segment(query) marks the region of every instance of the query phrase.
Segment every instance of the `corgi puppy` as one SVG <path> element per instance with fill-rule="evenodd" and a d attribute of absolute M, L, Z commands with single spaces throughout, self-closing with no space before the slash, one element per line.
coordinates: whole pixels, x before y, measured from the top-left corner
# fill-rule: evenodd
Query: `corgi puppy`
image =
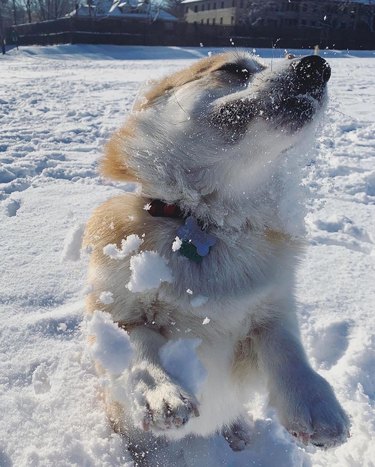
<path fill-rule="evenodd" d="M 115 429 L 128 438 L 130 449 L 139 465 L 157 465 L 150 456 L 153 449 L 190 435 L 208 436 L 221 431 L 234 450 L 243 449 L 251 438 L 244 404 L 251 401 L 255 386 L 261 382 L 284 427 L 301 441 L 325 448 L 339 445 L 349 437 L 349 420 L 328 383 L 311 368 L 300 340 L 294 295 L 296 266 L 304 248 L 303 238 L 298 237 L 285 219 L 285 205 L 299 175 L 284 169 L 288 151 L 313 134 L 316 117 L 324 107 L 330 71 L 328 63 L 319 56 L 291 57 L 269 68 L 247 53 L 231 52 L 207 57 L 149 86 L 137 100 L 133 111 L 123 126 L 110 138 L 101 167 L 103 175 L 114 180 L 137 182 L 141 188 L 138 193 L 127 193 L 109 200 L 95 210 L 87 226 L 84 242 L 91 250 L 89 277 L 92 289 L 87 300 L 87 313 L 99 310 L 109 313 L 122 332 L 128 335 L 133 351 L 129 367 L 120 374 L 110 376 L 104 393 L 109 417 Z M 204 377 L 194 378 L 189 372 L 194 361 L 203 371 Z M 171 369 L 166 362 L 175 356 L 178 349 L 180 362 Z M 111 292 L 111 300 L 99 300 L 104 292 Z M 106 369 L 98 363 L 99 371 L 105 374 Z"/>

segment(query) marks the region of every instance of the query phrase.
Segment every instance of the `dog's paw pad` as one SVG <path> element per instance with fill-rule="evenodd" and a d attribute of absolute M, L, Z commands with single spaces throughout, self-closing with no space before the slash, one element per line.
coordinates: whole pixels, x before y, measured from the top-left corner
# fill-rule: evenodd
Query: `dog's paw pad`
<path fill-rule="evenodd" d="M 313 401 L 307 410 L 303 410 L 300 414 L 299 421 L 296 416 L 293 423 L 288 426 L 288 431 L 303 444 L 311 444 L 325 449 L 338 446 L 344 443 L 350 436 L 349 430 L 350 426 L 349 419 L 335 398 L 334 399 L 333 392 L 330 399 L 327 394 L 327 400 Z"/>
<path fill-rule="evenodd" d="M 342 431 L 338 430 L 334 433 L 323 433 L 318 430 L 314 433 L 296 432 L 294 431 L 290 433 L 301 443 L 305 445 L 311 444 L 319 448 L 326 449 L 336 447 L 346 442 L 349 437 L 350 439 L 350 433 L 348 429 Z"/>
<path fill-rule="evenodd" d="M 236 452 L 245 450 L 250 443 L 251 439 L 252 429 L 250 425 L 245 422 L 240 421 L 235 423 L 231 426 L 227 428 L 223 429 L 222 434 L 232 450 Z"/>
<path fill-rule="evenodd" d="M 199 416 L 198 404 L 193 397 L 180 390 L 177 386 L 172 385 L 167 388 L 161 388 L 148 395 L 142 422 L 142 427 L 144 431 L 155 430 L 155 431 L 164 430 L 178 429 L 184 426 L 191 418 Z"/>
<path fill-rule="evenodd" d="M 310 442 L 311 438 L 311 434 L 305 432 L 301 432 L 291 431 L 292 436 L 294 437 L 300 442 L 305 445 L 308 445 Z"/>
<path fill-rule="evenodd" d="M 292 435 L 304 444 L 312 444 L 318 447 L 325 448 L 336 447 L 345 442 L 349 436 L 350 420 L 340 405 L 335 396 L 332 389 L 326 381 L 316 373 L 310 373 L 305 379 L 304 391 L 301 391 L 299 386 L 292 388 L 279 406 L 279 414 L 281 422 Z"/>

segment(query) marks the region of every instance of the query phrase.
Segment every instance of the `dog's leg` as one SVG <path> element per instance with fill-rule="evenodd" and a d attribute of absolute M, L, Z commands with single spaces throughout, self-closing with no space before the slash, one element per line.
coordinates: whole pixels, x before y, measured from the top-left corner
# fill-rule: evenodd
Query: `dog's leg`
<path fill-rule="evenodd" d="M 233 451 L 242 451 L 247 447 L 251 440 L 252 428 L 249 421 L 242 417 L 237 420 L 230 427 L 226 427 L 222 430 L 222 434 L 225 439 Z"/>
<path fill-rule="evenodd" d="M 254 333 L 254 342 L 258 356 L 260 368 L 264 370 L 267 378 L 270 395 L 270 404 L 276 408 L 281 422 L 289 432 L 305 443 L 310 442 L 319 447 L 332 447 L 343 443 L 349 435 L 349 419 L 338 402 L 328 382 L 314 371 L 308 363 L 296 327 L 296 318 L 290 315 L 292 319 L 275 320 Z"/>
<path fill-rule="evenodd" d="M 187 392 L 176 382 L 170 377 L 162 367 L 159 357 L 159 349 L 166 343 L 166 339 L 155 330 L 145 326 L 140 326 L 130 331 L 130 337 L 135 353 L 134 361 L 129 371 L 127 386 L 129 408 L 135 425 L 146 431 L 151 430 L 156 433 L 161 431 L 177 429 L 186 424 L 191 417 L 199 416 L 198 405 L 195 397 Z"/>

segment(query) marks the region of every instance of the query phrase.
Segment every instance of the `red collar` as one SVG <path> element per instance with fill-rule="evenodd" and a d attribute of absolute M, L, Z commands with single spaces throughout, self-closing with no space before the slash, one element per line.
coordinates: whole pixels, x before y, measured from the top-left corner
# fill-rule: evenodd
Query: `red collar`
<path fill-rule="evenodd" d="M 183 213 L 178 205 L 174 204 L 169 204 L 157 199 L 150 201 L 147 210 L 150 215 L 154 217 L 163 217 L 176 218 L 185 219 L 187 216 Z"/>

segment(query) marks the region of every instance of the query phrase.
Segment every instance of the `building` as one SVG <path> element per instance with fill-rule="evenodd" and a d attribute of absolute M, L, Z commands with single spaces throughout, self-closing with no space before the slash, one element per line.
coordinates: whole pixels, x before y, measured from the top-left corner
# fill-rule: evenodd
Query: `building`
<path fill-rule="evenodd" d="M 241 17 L 246 16 L 246 8 L 248 4 L 248 1 L 242 0 L 185 0 L 180 3 L 184 9 L 184 20 L 189 23 L 213 25 L 233 26 L 238 23 Z"/>
<path fill-rule="evenodd" d="M 184 0 L 182 4 L 184 11 L 184 20 L 188 23 L 231 26 L 246 25 L 254 29 L 270 29 L 281 30 L 290 28 L 297 29 L 312 28 L 322 30 L 338 30 L 355 31 L 360 29 L 375 32 L 375 1 L 370 0 L 361 2 L 337 0 L 241 0 Z"/>
<path fill-rule="evenodd" d="M 315 1 L 311 0 L 289 1 L 281 0 L 283 1 L 272 0 L 266 1 L 254 0 L 248 2 L 247 18 L 242 18 L 250 25 L 254 27 L 288 28 L 292 27 L 298 29 L 311 28 L 333 30 L 343 30 L 354 31 L 360 29 L 366 29 L 370 31 L 374 31 L 374 24 L 375 2 L 360 2 L 337 0 L 327 0 Z"/>

